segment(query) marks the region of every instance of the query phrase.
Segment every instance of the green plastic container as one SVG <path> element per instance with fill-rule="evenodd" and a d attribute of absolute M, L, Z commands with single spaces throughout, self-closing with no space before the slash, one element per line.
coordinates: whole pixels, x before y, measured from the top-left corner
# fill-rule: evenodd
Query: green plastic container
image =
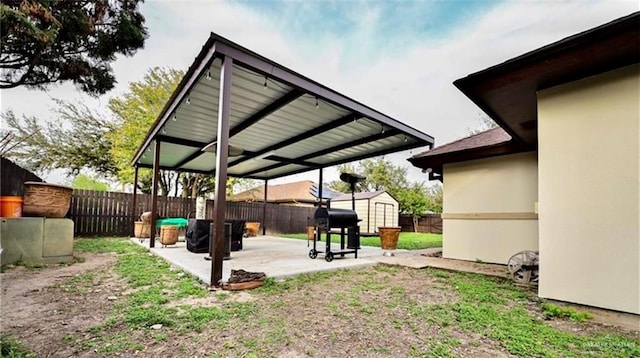
<path fill-rule="evenodd" d="M 186 227 L 188 226 L 188 220 L 184 218 L 166 218 L 164 219 L 158 219 L 156 223 L 157 228 L 158 227 L 163 226 L 175 226 L 179 228 Z"/>

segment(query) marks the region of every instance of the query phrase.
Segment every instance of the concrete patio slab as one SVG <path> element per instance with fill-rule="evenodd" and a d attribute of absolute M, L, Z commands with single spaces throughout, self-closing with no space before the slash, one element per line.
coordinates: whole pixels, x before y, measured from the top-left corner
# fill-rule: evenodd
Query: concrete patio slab
<path fill-rule="evenodd" d="M 315 259 L 310 259 L 308 255 L 310 249 L 307 245 L 307 241 L 303 240 L 265 236 L 248 237 L 243 240 L 243 250 L 231 252 L 231 260 L 223 260 L 223 282 L 229 278 L 231 269 L 242 269 L 252 272 L 263 272 L 269 277 L 276 279 L 281 279 L 301 274 L 350 268 L 357 268 L 373 266 L 377 263 L 373 258 L 383 255 L 380 248 L 363 246 L 358 252 L 358 259 L 354 258 L 354 254 L 349 254 L 342 258 L 338 255 L 332 262 L 326 262 L 322 253 Z M 209 254 L 197 254 L 189 252 L 186 248 L 186 243 L 180 241 L 175 245 L 164 247 L 157 240 L 154 247 L 150 251 L 166 260 L 175 266 L 198 277 L 203 283 L 210 284 L 211 261 L 203 260 Z M 148 239 L 141 242 L 138 238 L 132 238 L 131 241 L 148 249 L 149 244 Z M 316 249 L 324 253 L 326 242 L 319 242 Z M 339 245 L 333 243 L 332 250 L 338 250 Z"/>
<path fill-rule="evenodd" d="M 376 262 L 393 265 L 399 265 L 419 269 L 430 267 L 453 271 L 467 272 L 506 278 L 510 278 L 506 265 L 483 263 L 474 262 L 436 257 L 424 256 L 426 255 L 441 252 L 442 248 L 432 248 L 434 249 L 416 250 L 399 250 L 395 252 L 395 256 L 391 257 L 377 256 L 372 257 Z"/>
<path fill-rule="evenodd" d="M 307 247 L 307 240 L 302 240 L 268 236 L 257 236 L 243 239 L 243 250 L 232 252 L 230 260 L 223 261 L 223 282 L 228 279 L 232 269 L 242 269 L 253 272 L 263 272 L 269 277 L 281 279 L 307 273 L 373 266 L 378 263 L 393 265 L 399 265 L 419 269 L 430 267 L 456 271 L 469 272 L 508 278 L 506 266 L 426 256 L 425 255 L 441 252 L 441 248 L 437 248 L 421 250 L 396 250 L 393 257 L 382 256 L 382 250 L 378 247 L 361 246 L 356 260 L 353 254 L 349 254 L 342 258 L 338 256 L 331 262 L 326 262 L 322 253 L 315 259 L 310 259 L 308 253 L 311 247 Z M 180 241 L 175 245 L 164 247 L 156 240 L 156 246 L 151 252 L 165 259 L 173 265 L 197 277 L 206 284 L 210 284 L 211 261 L 203 260 L 209 254 L 195 254 L 186 250 L 186 242 Z M 144 247 L 148 248 L 148 241 L 131 238 L 133 242 Z M 324 253 L 326 242 L 317 242 L 317 250 Z M 338 250 L 339 245 L 332 243 L 332 250 Z"/>

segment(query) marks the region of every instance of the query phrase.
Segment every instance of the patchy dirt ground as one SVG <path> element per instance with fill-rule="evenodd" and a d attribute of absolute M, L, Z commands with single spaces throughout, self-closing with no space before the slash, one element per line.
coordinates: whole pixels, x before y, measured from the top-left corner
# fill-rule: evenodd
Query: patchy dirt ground
<path fill-rule="evenodd" d="M 71 356 L 74 354 L 64 342 L 65 334 L 81 333 L 104 320 L 111 306 L 108 298 L 116 288 L 113 283 L 100 281 L 96 283 L 95 290 L 85 295 L 71 287 L 60 286 L 65 282 L 90 271 L 110 276 L 111 267 L 116 260 L 113 254 L 88 254 L 83 254 L 84 262 L 65 266 L 50 266 L 46 268 L 30 269 L 21 266 L 12 268 L 0 275 L 0 282 L 2 287 L 1 302 L 2 317 L 1 321 L 2 333 L 12 333 L 26 344 L 28 348 L 37 352 L 39 356 Z"/>
<path fill-rule="evenodd" d="M 447 327 L 424 318 L 424 313 L 411 313 L 421 305 L 446 303 L 457 299 L 456 294 L 435 278 L 427 275 L 416 276 L 413 268 L 382 270 L 360 274 L 337 275 L 335 281 L 325 279 L 321 284 L 307 283 L 303 289 L 293 289 L 281 294 L 259 295 L 249 291 L 233 292 L 212 292 L 205 298 L 189 298 L 169 303 L 170 308 L 185 305 L 204 307 L 220 306 L 227 302 L 254 303 L 259 315 L 246 310 L 222 327 L 208 326 L 201 332 L 183 332 L 165 327 L 157 331 L 148 328 L 118 332 L 105 332 L 125 335 L 141 344 L 139 349 L 119 351 L 116 347 L 111 354 L 123 356 L 158 357 L 259 356 L 298 357 L 314 356 L 373 357 L 426 356 L 423 347 L 438 349 L 435 345 L 455 339 L 451 353 L 460 357 L 509 357 L 509 353 L 496 342 L 474 333 L 463 332 L 454 327 Z M 40 357 L 89 357 L 107 355 L 99 352 L 90 343 L 96 339 L 90 328 L 107 320 L 114 304 L 131 290 L 114 271 L 115 255 L 82 253 L 84 261 L 68 266 L 56 266 L 34 270 L 16 267 L 1 274 L 2 333 L 11 333 Z M 603 327 L 595 324 L 575 324 L 563 322 L 557 324 L 567 331 L 601 332 Z M 91 284 L 74 285 L 74 278 L 91 279 Z M 405 301 L 418 303 L 414 308 L 401 307 Z M 381 289 L 390 285 L 398 289 Z M 632 333 L 621 331 L 627 336 Z"/>

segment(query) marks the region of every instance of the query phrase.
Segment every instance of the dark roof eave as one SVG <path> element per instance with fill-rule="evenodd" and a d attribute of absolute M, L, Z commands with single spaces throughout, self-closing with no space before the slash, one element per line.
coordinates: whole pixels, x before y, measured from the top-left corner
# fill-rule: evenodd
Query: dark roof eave
<path fill-rule="evenodd" d="M 535 150 L 535 148 L 530 146 L 524 146 L 516 141 L 513 140 L 501 143 L 494 145 L 474 148 L 458 151 L 444 153 L 431 156 L 415 157 L 407 159 L 413 166 L 423 169 L 432 169 L 434 172 L 442 174 L 442 166 L 446 164 L 493 157 L 498 156 L 520 153 Z"/>
<path fill-rule="evenodd" d="M 603 73 L 640 62 L 640 12 L 636 12 L 608 23 L 574 35 L 454 81 L 454 85 L 487 114 L 518 142 L 533 146 L 537 140 L 537 116 L 536 95 L 538 91 Z"/>

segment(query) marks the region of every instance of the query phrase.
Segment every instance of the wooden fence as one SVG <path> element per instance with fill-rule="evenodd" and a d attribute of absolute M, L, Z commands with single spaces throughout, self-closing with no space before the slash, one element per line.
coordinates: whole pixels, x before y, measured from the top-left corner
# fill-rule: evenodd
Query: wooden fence
<path fill-rule="evenodd" d="M 0 195 L 5 196 L 23 196 L 24 192 L 24 188 L 23 183 L 26 181 L 31 181 L 42 182 L 43 180 L 33 173 L 20 167 L 11 161 L 1 156 L 0 175 Z"/>
<path fill-rule="evenodd" d="M 417 232 L 432 233 L 442 233 L 442 219 L 440 214 L 427 214 L 421 216 L 418 220 Z M 414 232 L 414 225 L 413 220 L 411 215 L 400 215 L 399 225 L 401 226 L 403 232 Z"/>
<path fill-rule="evenodd" d="M 133 195 L 126 193 L 104 192 L 85 190 L 74 190 L 70 210 L 67 216 L 75 222 L 75 236 L 128 236 L 132 234 L 133 211 L 137 220 L 142 212 L 150 211 L 150 195 L 138 193 L 136 210 L 132 211 Z M 262 203 L 238 203 L 228 202 L 226 208 L 226 219 L 239 219 L 249 221 L 256 221 L 266 226 L 268 233 L 295 233 L 306 232 L 307 218 L 312 217 L 316 208 L 277 205 L 268 203 L 266 207 L 266 222 L 262 223 L 264 207 Z M 191 212 L 195 212 L 195 200 L 170 197 L 158 197 L 158 216 L 163 217 L 186 217 Z M 206 219 L 212 219 L 214 203 L 210 199 L 206 203 Z"/>

